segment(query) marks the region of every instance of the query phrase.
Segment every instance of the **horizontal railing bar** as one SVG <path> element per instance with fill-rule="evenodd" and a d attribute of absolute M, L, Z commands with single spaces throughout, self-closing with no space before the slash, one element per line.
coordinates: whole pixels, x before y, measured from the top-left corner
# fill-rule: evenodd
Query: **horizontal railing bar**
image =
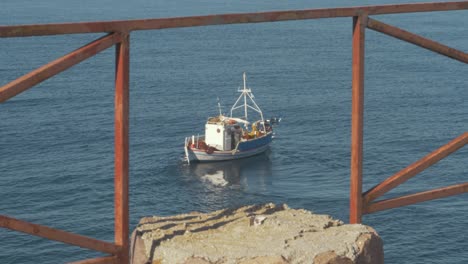
<path fill-rule="evenodd" d="M 4 215 L 0 215 L 0 227 L 9 229 L 48 239 L 57 241 L 72 245 L 78 246 L 84 248 L 95 250 L 101 252 L 115 255 L 119 253 L 120 249 L 121 248 L 111 243 L 84 236 L 40 225 L 31 223 L 13 218 Z"/>
<path fill-rule="evenodd" d="M 413 194 L 385 200 L 375 202 L 370 204 L 364 208 L 363 213 L 368 214 L 380 211 L 409 205 L 422 202 L 451 196 L 468 192 L 468 181 L 467 183 L 459 184 L 450 186 L 417 193 Z"/>
<path fill-rule="evenodd" d="M 462 147 L 468 143 L 468 132 L 466 132 L 461 135 L 443 146 L 432 152 L 421 159 L 395 174 L 369 190 L 363 195 L 364 204 L 367 204 L 391 190 L 424 170 L 425 169 L 441 160 Z"/>
<path fill-rule="evenodd" d="M 422 12 L 459 10 L 468 9 L 468 1 L 454 2 L 416 3 L 406 4 L 365 6 L 338 8 L 315 9 L 264 12 L 229 14 L 167 18 L 109 21 L 87 22 L 50 24 L 25 25 L 5 26 L 0 26 L 0 37 L 13 37 L 36 36 L 68 34 L 109 32 L 127 32 L 137 30 L 149 30 L 201 26 L 231 24 L 268 22 L 297 20 L 356 16 L 363 12 L 371 15 Z"/>
<path fill-rule="evenodd" d="M 1 87 L 0 88 L 0 103 L 4 102 L 22 92 L 47 79 L 85 60 L 110 47 L 121 40 L 120 34 L 114 33 L 100 38 L 72 52 L 36 69 Z"/>
<path fill-rule="evenodd" d="M 468 63 L 468 54 L 458 50 L 439 43 L 437 42 L 423 37 L 396 27 L 389 25 L 373 19 L 369 18 L 367 24 L 368 28 L 376 31 L 399 39 L 413 44 L 426 49 L 454 59 L 464 63 Z"/>
<path fill-rule="evenodd" d="M 101 257 L 83 260 L 74 262 L 70 262 L 69 264 L 117 264 L 118 262 L 118 257 L 116 256 L 104 256 L 106 257 Z"/>

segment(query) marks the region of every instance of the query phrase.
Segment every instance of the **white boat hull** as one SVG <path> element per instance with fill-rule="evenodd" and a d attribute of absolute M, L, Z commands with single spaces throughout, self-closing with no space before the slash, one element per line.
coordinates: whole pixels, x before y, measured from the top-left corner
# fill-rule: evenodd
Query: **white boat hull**
<path fill-rule="evenodd" d="M 185 150 L 186 157 L 189 162 L 194 161 L 222 161 L 238 159 L 250 157 L 264 152 L 268 149 L 270 144 L 272 141 L 273 132 L 269 132 L 268 134 L 263 136 L 256 139 L 241 142 L 236 150 L 229 150 L 225 151 L 215 150 L 209 154 L 205 149 L 191 148 L 186 143 Z"/>
<path fill-rule="evenodd" d="M 260 154 L 264 152 L 269 148 L 269 144 L 263 146 L 250 150 L 242 151 L 238 151 L 234 153 L 234 155 L 232 151 L 214 151 L 213 153 L 209 154 L 204 151 L 188 149 L 187 148 L 188 158 L 191 161 L 207 162 L 212 161 L 222 161 L 238 159 L 245 158 Z"/>

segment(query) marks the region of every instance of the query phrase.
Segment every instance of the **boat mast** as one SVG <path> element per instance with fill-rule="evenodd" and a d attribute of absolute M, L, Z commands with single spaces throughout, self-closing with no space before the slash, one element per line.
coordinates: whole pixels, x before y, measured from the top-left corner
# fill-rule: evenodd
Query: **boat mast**
<path fill-rule="evenodd" d="M 246 75 L 244 71 L 243 76 L 244 86 L 242 90 L 238 90 L 241 94 L 236 101 L 232 107 L 230 113 L 230 117 L 233 117 L 233 111 L 235 110 L 243 107 L 244 109 L 245 116 L 245 120 L 248 121 L 248 108 L 255 111 L 260 114 L 260 116 L 263 123 L 264 121 L 263 113 L 256 103 L 253 98 L 253 95 L 250 88 L 247 87 L 246 82 Z M 244 104 L 242 105 L 238 105 L 241 101 L 243 97 L 244 99 Z M 253 105 L 253 106 L 248 104 L 247 100 L 251 100 L 250 101 Z"/>

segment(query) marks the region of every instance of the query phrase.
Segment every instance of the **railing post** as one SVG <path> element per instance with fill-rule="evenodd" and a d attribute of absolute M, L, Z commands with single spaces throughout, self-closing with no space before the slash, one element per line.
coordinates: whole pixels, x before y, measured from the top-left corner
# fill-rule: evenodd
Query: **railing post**
<path fill-rule="evenodd" d="M 365 30 L 365 23 L 367 20 L 367 15 L 361 15 L 353 17 L 352 55 L 352 105 L 351 128 L 351 162 L 350 166 L 351 170 L 350 174 L 350 223 L 361 223 L 362 209 L 362 171 L 363 149 L 363 119 L 364 97 L 364 64 Z"/>
<path fill-rule="evenodd" d="M 119 255 L 119 263 L 129 264 L 129 34 L 123 34 L 121 42 L 116 45 L 116 65 L 115 88 L 115 177 L 114 181 L 115 189 L 114 203 L 115 209 L 115 244 L 121 247 L 121 251 Z"/>

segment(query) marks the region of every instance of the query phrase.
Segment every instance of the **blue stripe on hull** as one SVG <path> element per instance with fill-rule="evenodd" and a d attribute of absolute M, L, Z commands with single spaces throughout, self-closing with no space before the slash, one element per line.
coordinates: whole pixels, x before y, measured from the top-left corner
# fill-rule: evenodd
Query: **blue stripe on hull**
<path fill-rule="evenodd" d="M 264 137 L 250 141 L 244 142 L 240 142 L 238 150 L 234 155 L 231 151 L 216 151 L 212 154 L 208 154 L 202 151 L 194 151 L 190 149 L 188 151 L 190 160 L 197 161 L 215 161 L 230 160 L 244 158 L 256 155 L 261 153 L 267 150 L 272 140 L 272 133 L 269 133 Z M 241 144 L 244 144 L 243 149 L 245 150 L 241 150 Z"/>
<path fill-rule="evenodd" d="M 239 143 L 239 145 L 238 150 L 242 152 L 243 151 L 247 151 L 253 149 L 258 148 L 262 146 L 268 145 L 272 140 L 272 131 L 265 136 L 255 139 L 242 142 Z"/>

